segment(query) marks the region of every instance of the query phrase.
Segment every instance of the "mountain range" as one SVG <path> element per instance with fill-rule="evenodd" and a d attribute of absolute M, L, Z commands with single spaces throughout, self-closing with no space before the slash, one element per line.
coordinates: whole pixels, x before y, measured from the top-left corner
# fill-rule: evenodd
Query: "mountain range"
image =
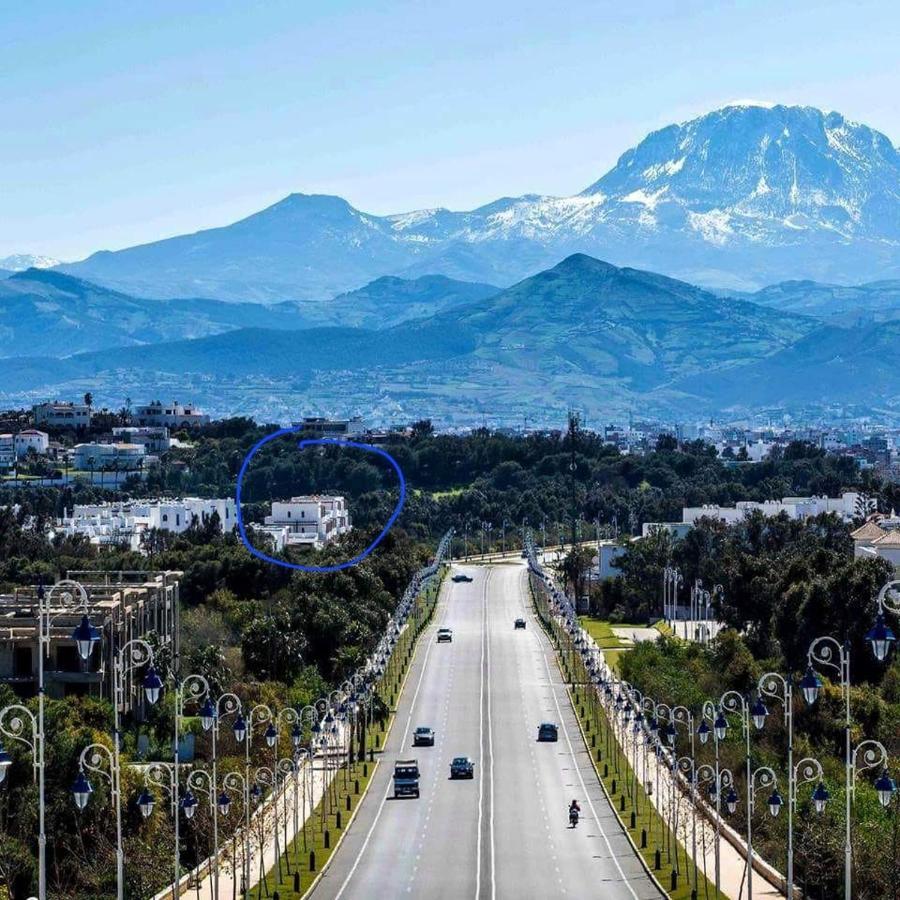
<path fill-rule="evenodd" d="M 506 287 L 579 251 L 620 265 L 649 269 L 700 284 L 747 292 L 788 279 L 856 283 L 900 277 L 900 154 L 886 136 L 867 126 L 811 107 L 731 105 L 684 123 L 657 130 L 622 155 L 612 169 L 577 195 L 561 198 L 535 194 L 503 198 L 467 212 L 433 209 L 383 216 L 362 212 L 340 197 L 295 194 L 234 224 L 114 252 L 102 251 L 61 270 L 132 295 L 159 297 L 201 296 L 233 301 L 317 300 L 356 289 L 385 274 L 407 278 L 434 274 Z"/>
<path fill-rule="evenodd" d="M 98 401 L 118 407 L 125 396 L 188 396 L 215 414 L 249 414 L 265 420 L 291 420 L 302 411 L 364 413 L 371 419 L 428 415 L 445 424 L 471 424 L 499 412 L 516 421 L 553 422 L 574 406 L 595 417 L 636 411 L 661 416 L 708 415 L 730 410 L 743 415 L 760 407 L 787 408 L 815 402 L 896 405 L 900 376 L 883 371 L 900 323 L 867 324 L 838 329 L 815 319 L 741 299 L 725 297 L 665 276 L 614 265 L 577 253 L 549 269 L 499 292 L 381 328 L 334 326 L 307 328 L 242 327 L 193 339 L 126 345 L 59 357 L 37 355 L 3 360 L 2 400 L 8 404 L 48 396 L 72 396 L 91 389 Z M 10 279 L 14 282 L 67 275 L 31 272 Z M 383 281 L 360 297 L 378 297 L 387 286 Z M 422 292 L 403 283 L 400 296 Z M 142 301 L 166 308 L 166 301 Z M 219 304 L 236 312 L 243 306 Z M 260 312 L 276 308 L 249 305 Z"/>

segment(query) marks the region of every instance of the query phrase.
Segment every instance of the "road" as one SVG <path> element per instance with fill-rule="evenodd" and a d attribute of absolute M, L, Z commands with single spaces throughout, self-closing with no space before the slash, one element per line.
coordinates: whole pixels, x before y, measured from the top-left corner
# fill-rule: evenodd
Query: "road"
<path fill-rule="evenodd" d="M 610 900 L 647 900 L 660 896 L 621 829 L 595 775 L 547 641 L 526 601 L 526 569 L 518 563 L 493 566 L 454 566 L 454 571 L 472 575 L 472 583 L 446 583 L 433 623 L 422 637 L 399 703 L 397 717 L 373 781 L 353 823 L 312 896 L 348 900 L 415 895 L 431 898 L 506 898 L 575 896 L 586 892 Z M 417 757 L 422 774 L 420 799 L 392 799 L 391 773 L 394 759 Z M 449 781 L 449 762 L 455 755 L 467 755 L 475 761 L 475 778 L 470 781 Z M 419 724 L 436 728 L 436 746 L 412 749 L 412 734 Z M 560 723 L 559 743 L 536 743 L 537 727 L 542 720 Z M 568 828 L 567 805 L 572 798 L 578 798 L 583 816 L 576 830 Z M 440 625 L 453 628 L 453 643 L 437 645 L 434 634 Z M 525 631 L 512 628 L 517 616 L 527 620 Z"/>

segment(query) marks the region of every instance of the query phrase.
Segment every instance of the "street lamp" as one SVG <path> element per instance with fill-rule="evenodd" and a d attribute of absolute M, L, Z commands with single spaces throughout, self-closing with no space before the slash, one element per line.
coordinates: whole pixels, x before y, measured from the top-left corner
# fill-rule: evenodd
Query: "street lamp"
<path fill-rule="evenodd" d="M 885 610 L 900 616 L 900 580 L 894 580 L 887 583 L 881 588 L 877 597 L 878 613 L 875 624 L 866 635 L 866 639 L 870 642 L 874 655 L 878 661 L 884 661 L 887 657 L 893 644 L 896 643 L 896 637 L 893 631 L 885 623 Z"/>
<path fill-rule="evenodd" d="M 134 638 L 123 645 L 115 654 L 113 662 L 113 711 L 114 723 L 111 749 L 102 744 L 91 744 L 84 748 L 80 755 L 80 768 L 100 774 L 110 784 L 111 794 L 110 799 L 115 811 L 116 833 L 117 900 L 124 900 L 124 849 L 122 829 L 121 786 L 121 714 L 126 702 L 125 682 L 128 676 L 141 667 L 148 666 L 142 682 L 147 702 L 156 703 L 163 684 L 153 666 L 153 651 L 149 644 L 142 639 Z M 72 789 L 77 804 L 79 799 Z M 85 803 L 89 800 L 89 791 Z"/>
<path fill-rule="evenodd" d="M 825 636 L 814 639 L 808 650 L 808 667 L 801 684 L 805 700 L 810 705 L 816 702 L 821 686 L 821 681 L 813 668 L 814 664 L 826 666 L 838 672 L 844 703 L 845 783 L 845 830 L 844 853 L 844 885 L 845 897 L 851 897 L 852 877 L 851 806 L 855 774 L 855 757 L 851 749 L 850 665 L 851 661 L 849 640 L 841 643 L 831 636 Z"/>
<path fill-rule="evenodd" d="M 83 613 L 81 621 L 71 634 L 81 660 L 87 661 L 100 637 L 99 631 L 91 625 L 88 616 L 88 597 L 83 585 L 65 578 L 46 590 L 39 584 L 36 591 L 38 610 L 37 622 L 38 664 L 38 712 L 36 716 L 19 704 L 13 704 L 0 712 L 0 731 L 5 735 L 26 745 L 32 754 L 34 771 L 38 785 L 38 900 L 46 900 L 46 843 L 45 820 L 46 811 L 45 786 L 45 658 L 49 659 L 53 625 L 61 618 Z M 0 761 L 1 781 L 9 763 Z M 31 738 L 25 737 L 26 724 L 31 726 Z M 8 726 L 6 720 L 8 713 L 10 717 Z"/>

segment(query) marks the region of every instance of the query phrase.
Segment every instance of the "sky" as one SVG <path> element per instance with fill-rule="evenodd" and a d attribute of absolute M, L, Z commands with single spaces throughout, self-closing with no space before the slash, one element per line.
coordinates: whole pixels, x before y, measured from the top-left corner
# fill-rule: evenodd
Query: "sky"
<path fill-rule="evenodd" d="M 649 131 L 743 98 L 819 106 L 873 126 L 900 144 L 900 73 L 896 53 L 900 6 L 879 2 L 699 2 L 479 0 L 401 2 L 182 0 L 178 2 L 0 0 L 0 256 L 28 252 L 67 260 L 235 221 L 293 192 L 339 194 L 364 211 L 381 214 L 439 206 L 466 210 L 505 195 L 577 193 L 598 178 Z"/>

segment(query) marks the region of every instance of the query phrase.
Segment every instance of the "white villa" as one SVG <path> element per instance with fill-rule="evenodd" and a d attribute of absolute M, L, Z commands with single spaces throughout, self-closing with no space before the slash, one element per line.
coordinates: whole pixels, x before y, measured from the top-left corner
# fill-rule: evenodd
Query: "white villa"
<path fill-rule="evenodd" d="M 142 444 L 130 443 L 105 443 L 93 442 L 76 444 L 72 452 L 72 464 L 75 469 L 94 472 L 110 468 L 117 464 L 119 471 L 133 471 L 157 460 L 147 457 L 146 450 Z"/>
<path fill-rule="evenodd" d="M 288 546 L 309 546 L 318 549 L 351 530 L 350 516 L 344 496 L 310 495 L 294 497 L 289 500 L 272 502 L 270 515 L 266 516 L 262 526 L 254 525 L 254 529 L 268 535 L 274 539 L 276 551 Z"/>
<path fill-rule="evenodd" d="M 900 517 L 892 512 L 890 516 L 873 516 L 863 525 L 850 534 L 854 541 L 854 549 L 856 557 L 869 558 L 879 557 L 886 560 L 892 564 L 896 573 L 900 574 Z"/>
<path fill-rule="evenodd" d="M 176 499 L 142 499 L 105 503 L 75 505 L 71 512 L 58 519 L 50 535 L 73 536 L 77 534 L 85 535 L 92 544 L 126 546 L 135 551 L 142 551 L 145 536 L 152 529 L 181 534 L 196 522 L 200 522 L 216 513 L 223 533 L 232 531 L 236 528 L 235 505 L 233 498 L 216 499 L 188 498 Z"/>

